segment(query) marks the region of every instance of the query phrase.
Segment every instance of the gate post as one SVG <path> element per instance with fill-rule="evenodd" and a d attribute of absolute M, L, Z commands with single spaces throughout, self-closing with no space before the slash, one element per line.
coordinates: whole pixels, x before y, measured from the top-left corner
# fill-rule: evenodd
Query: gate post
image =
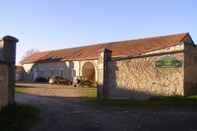
<path fill-rule="evenodd" d="M 98 58 L 98 80 L 97 91 L 97 95 L 98 99 L 104 99 L 108 97 L 109 95 L 108 86 L 108 82 L 109 76 L 108 78 L 109 70 L 108 66 L 110 60 L 111 62 L 111 55 L 112 51 L 106 48 L 104 48 L 100 50 Z"/>
<path fill-rule="evenodd" d="M 4 37 L 3 38 L 3 55 L 5 63 L 8 65 L 8 104 L 12 104 L 16 101 L 14 101 L 15 95 L 15 67 L 16 51 L 16 44 L 18 41 L 19 40 L 11 36 L 6 36 Z"/>

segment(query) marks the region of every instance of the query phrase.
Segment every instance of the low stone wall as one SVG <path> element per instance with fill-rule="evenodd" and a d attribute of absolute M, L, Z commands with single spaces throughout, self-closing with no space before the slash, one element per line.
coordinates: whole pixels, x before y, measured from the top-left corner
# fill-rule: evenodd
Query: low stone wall
<path fill-rule="evenodd" d="M 184 69 L 182 65 L 182 67 L 168 68 L 163 68 L 157 67 L 155 66 L 155 62 L 159 60 L 161 58 L 167 56 L 171 56 L 175 57 L 181 61 L 183 61 L 183 53 L 178 52 L 180 53 L 162 54 L 154 56 L 149 56 L 119 60 L 114 60 L 110 62 L 108 66 L 109 72 L 108 87 L 109 97 L 113 98 L 140 99 L 146 99 L 153 96 L 165 96 L 184 95 L 184 84 L 183 86 L 184 78 Z"/>

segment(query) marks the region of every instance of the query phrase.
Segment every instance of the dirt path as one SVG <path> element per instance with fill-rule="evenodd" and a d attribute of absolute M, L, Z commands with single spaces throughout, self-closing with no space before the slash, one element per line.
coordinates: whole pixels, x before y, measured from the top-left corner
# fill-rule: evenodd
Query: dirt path
<path fill-rule="evenodd" d="M 141 110 L 133 109 L 122 109 L 106 107 L 95 107 L 84 101 L 76 98 L 54 97 L 50 96 L 50 97 L 30 95 L 26 94 L 22 94 L 18 93 L 16 96 L 16 101 L 20 103 L 30 104 L 30 105 L 38 107 L 41 111 L 41 119 L 37 126 L 31 131 L 90 131 L 88 130 L 95 131 L 168 131 L 173 131 L 177 130 L 182 131 L 197 131 L 197 112 L 175 111 L 155 111 L 147 110 L 139 109 Z"/>

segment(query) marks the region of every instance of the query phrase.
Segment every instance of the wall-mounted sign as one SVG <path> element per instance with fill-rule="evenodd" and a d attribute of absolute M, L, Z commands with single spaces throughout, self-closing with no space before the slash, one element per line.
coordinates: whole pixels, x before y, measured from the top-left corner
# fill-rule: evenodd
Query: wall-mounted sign
<path fill-rule="evenodd" d="M 156 67 L 165 68 L 171 68 L 182 67 L 182 61 L 176 59 L 176 57 L 172 56 L 168 56 L 164 57 L 160 58 L 161 59 L 155 62 Z"/>

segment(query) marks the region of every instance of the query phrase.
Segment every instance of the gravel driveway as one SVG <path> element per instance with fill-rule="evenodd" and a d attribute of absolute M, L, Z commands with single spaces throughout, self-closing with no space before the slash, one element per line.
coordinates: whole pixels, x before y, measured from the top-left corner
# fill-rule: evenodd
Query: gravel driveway
<path fill-rule="evenodd" d="M 16 101 L 20 103 L 30 104 L 30 105 L 38 107 L 41 111 L 41 119 L 35 128 L 32 129 L 32 131 L 93 131 L 176 131 L 174 130 L 183 131 L 197 131 L 197 112 L 193 111 L 172 111 L 174 110 L 168 111 L 163 111 L 143 109 L 131 109 L 106 107 L 100 106 L 96 107 L 78 98 L 73 98 L 46 96 L 39 96 L 26 94 L 16 93 Z"/>

